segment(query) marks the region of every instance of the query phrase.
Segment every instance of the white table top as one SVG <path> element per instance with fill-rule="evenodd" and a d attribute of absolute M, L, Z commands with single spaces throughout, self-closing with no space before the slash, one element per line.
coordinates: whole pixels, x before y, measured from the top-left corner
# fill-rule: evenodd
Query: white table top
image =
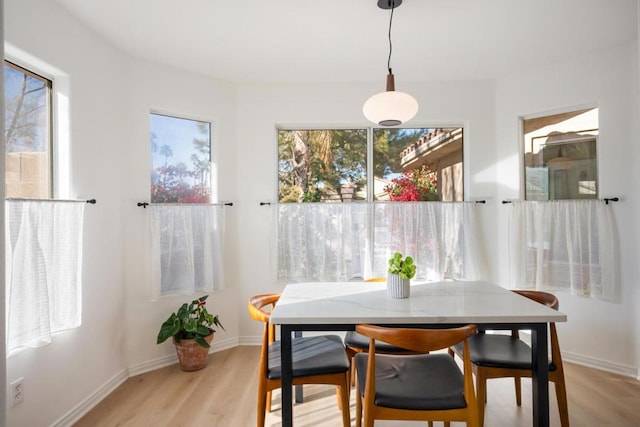
<path fill-rule="evenodd" d="M 291 284 L 287 285 L 270 317 L 271 324 L 349 324 L 366 323 L 415 324 L 480 323 L 532 323 L 563 322 L 567 320 L 566 315 L 493 284 L 485 282 L 441 281 L 443 282 L 411 283 L 410 297 L 405 299 L 395 299 L 387 296 L 385 282 L 314 282 Z"/>

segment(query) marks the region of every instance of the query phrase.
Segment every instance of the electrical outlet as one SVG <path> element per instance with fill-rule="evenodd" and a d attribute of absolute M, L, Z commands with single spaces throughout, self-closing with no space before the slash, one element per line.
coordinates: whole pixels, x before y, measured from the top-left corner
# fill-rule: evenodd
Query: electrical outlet
<path fill-rule="evenodd" d="M 11 406 L 14 406 L 22 402 L 24 398 L 24 387 L 23 382 L 24 378 L 20 377 L 11 383 L 11 390 L 10 394 L 11 402 Z"/>

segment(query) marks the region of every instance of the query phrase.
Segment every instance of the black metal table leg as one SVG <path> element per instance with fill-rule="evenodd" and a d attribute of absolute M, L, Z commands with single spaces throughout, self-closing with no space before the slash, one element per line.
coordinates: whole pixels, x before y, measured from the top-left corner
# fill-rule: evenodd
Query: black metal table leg
<path fill-rule="evenodd" d="M 548 356 L 547 323 L 542 324 L 536 324 L 532 330 L 531 342 L 532 360 L 532 395 L 533 417 L 533 425 L 540 427 L 549 427 L 549 400 L 548 371 L 549 361 Z"/>
<path fill-rule="evenodd" d="M 282 427 L 293 427 L 292 416 L 292 355 L 291 328 L 286 325 L 281 325 L 281 366 L 282 384 L 281 393 L 282 399 L 281 403 L 282 409 Z"/>

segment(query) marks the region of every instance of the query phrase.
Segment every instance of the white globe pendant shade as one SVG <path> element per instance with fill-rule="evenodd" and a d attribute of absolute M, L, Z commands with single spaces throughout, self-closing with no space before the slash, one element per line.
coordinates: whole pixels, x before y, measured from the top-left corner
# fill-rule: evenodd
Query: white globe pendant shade
<path fill-rule="evenodd" d="M 388 90 L 376 94 L 372 96 L 364 103 L 363 112 L 366 118 L 372 122 L 382 126 L 397 126 L 413 118 L 418 113 L 418 102 L 409 94 L 392 90 Z"/>
<path fill-rule="evenodd" d="M 391 9 L 389 24 L 389 54 L 387 64 L 388 73 L 386 77 L 386 91 L 378 93 L 370 97 L 363 105 L 363 112 L 366 118 L 377 125 L 384 126 L 396 126 L 406 122 L 414 117 L 418 111 L 418 104 L 415 98 L 405 92 L 395 92 L 395 79 L 391 67 L 391 29 L 394 9 L 402 4 L 402 0 L 378 0 L 378 7 L 386 10 Z"/>

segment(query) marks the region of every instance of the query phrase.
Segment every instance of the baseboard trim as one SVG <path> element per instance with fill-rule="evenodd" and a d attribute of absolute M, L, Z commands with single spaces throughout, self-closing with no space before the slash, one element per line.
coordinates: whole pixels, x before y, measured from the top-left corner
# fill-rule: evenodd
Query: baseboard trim
<path fill-rule="evenodd" d="M 614 363 L 600 359 L 590 357 L 563 351 L 562 354 L 563 361 L 580 365 L 620 375 L 637 379 L 639 374 L 638 369 L 624 364 Z"/>
<path fill-rule="evenodd" d="M 248 346 L 261 346 L 262 344 L 262 337 L 240 337 L 239 340 L 239 344 L 237 345 Z"/>
<path fill-rule="evenodd" d="M 61 418 L 52 424 L 53 427 L 70 427 L 75 423 L 111 393 L 126 381 L 129 377 L 128 371 L 124 369 L 114 376 L 86 398 Z"/>
<path fill-rule="evenodd" d="M 61 418 L 52 425 L 52 427 L 70 427 L 86 414 L 124 382 L 131 377 L 167 366 L 178 363 L 177 354 L 172 354 L 134 365 L 121 371 L 100 387 Z M 226 350 L 239 345 L 239 339 L 229 339 L 215 341 L 210 350 L 210 353 Z"/>
<path fill-rule="evenodd" d="M 131 366 L 128 371 L 129 377 L 137 376 L 138 375 L 178 363 L 177 356 L 176 354 L 172 354 L 154 359 Z"/>
<path fill-rule="evenodd" d="M 109 380 L 52 425 L 52 427 L 70 427 L 92 409 L 106 397 L 129 378 L 167 366 L 178 363 L 175 353 L 131 366 L 127 369 L 121 371 Z M 638 369 L 631 366 L 610 362 L 599 359 L 566 352 L 561 352 L 564 361 L 629 377 L 638 379 L 639 374 Z M 262 342 L 261 338 L 251 336 L 224 340 L 217 340 L 211 348 L 210 353 L 226 350 L 240 345 L 255 346 L 260 346 Z"/>
<path fill-rule="evenodd" d="M 627 377 L 631 377 L 639 380 L 640 372 L 635 368 L 624 364 L 614 363 L 600 359 L 564 351 L 561 351 L 563 361 L 580 365 L 620 375 Z M 520 338 L 528 344 L 530 345 L 531 340 L 531 336 L 530 332 L 526 332 L 520 331 Z"/>
<path fill-rule="evenodd" d="M 134 365 L 130 366 L 128 370 L 130 378 L 151 371 L 178 363 L 177 355 L 175 354 L 176 353 L 164 356 Z M 236 337 L 235 339 L 219 340 L 215 340 L 209 352 L 209 354 L 229 349 L 239 345 L 239 341 Z"/>

